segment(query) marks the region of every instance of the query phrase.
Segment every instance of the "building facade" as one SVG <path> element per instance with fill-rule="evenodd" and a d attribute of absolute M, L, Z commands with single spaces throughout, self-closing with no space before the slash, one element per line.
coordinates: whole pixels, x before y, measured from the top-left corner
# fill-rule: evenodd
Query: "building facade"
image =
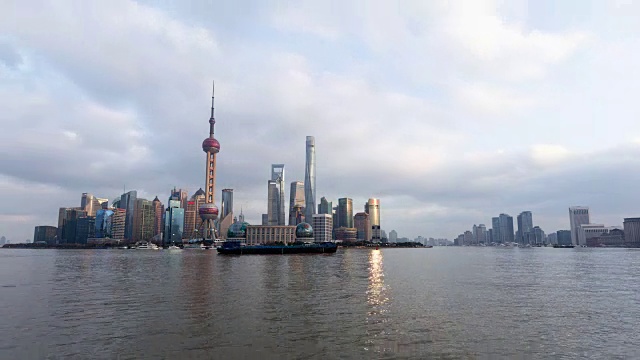
<path fill-rule="evenodd" d="M 295 181 L 290 184 L 290 193 L 289 216 L 289 225 L 296 225 L 300 223 L 298 218 L 298 214 L 302 211 L 302 215 L 304 215 L 305 198 L 304 191 L 304 183 L 301 181 Z M 302 220 L 303 218 L 299 219 Z"/>
<path fill-rule="evenodd" d="M 380 222 L 380 203 L 379 199 L 374 198 L 370 198 L 365 206 L 365 212 L 369 214 L 369 219 L 371 227 L 371 241 L 375 242 L 379 242 L 382 240 L 382 236 Z"/>
<path fill-rule="evenodd" d="M 513 219 L 510 215 L 506 214 L 499 214 L 500 231 L 500 235 L 501 243 L 505 243 L 514 242 L 514 228 Z"/>
<path fill-rule="evenodd" d="M 246 241 L 247 245 L 278 243 L 282 243 L 287 244 L 295 242 L 295 232 L 296 226 L 280 226 L 278 225 L 274 226 L 248 225 L 246 228 Z"/>
<path fill-rule="evenodd" d="M 125 230 L 125 239 L 129 240 L 133 240 L 133 222 L 135 214 L 135 204 L 137 197 L 137 191 L 133 190 L 135 191 L 130 191 L 121 195 L 119 207 L 126 210 Z"/>
<path fill-rule="evenodd" d="M 305 221 L 309 223 L 316 211 L 316 175 L 315 142 L 315 138 L 312 136 L 306 136 L 306 150 L 305 173 L 304 187 L 305 191 Z"/>
<path fill-rule="evenodd" d="M 398 238 L 397 233 L 395 230 L 391 230 L 389 233 L 389 242 L 392 243 L 396 243 Z"/>
<path fill-rule="evenodd" d="M 165 215 L 165 230 L 163 238 L 163 246 L 169 246 L 175 243 L 182 243 L 184 228 L 184 209 L 180 208 L 180 200 L 169 200 Z"/>
<path fill-rule="evenodd" d="M 134 212 L 133 233 L 133 242 L 144 241 L 151 241 L 154 235 L 155 217 L 155 211 L 153 202 L 145 199 L 136 199 Z"/>
<path fill-rule="evenodd" d="M 521 244 L 525 243 L 525 239 L 532 230 L 533 228 L 532 211 L 522 211 L 517 217 L 517 224 L 518 228 L 517 232 L 516 241 Z"/>
<path fill-rule="evenodd" d="M 112 234 L 112 223 L 114 211 L 110 209 L 104 210 L 106 209 L 101 209 L 96 213 L 95 230 L 95 238 L 111 238 Z"/>
<path fill-rule="evenodd" d="M 581 244 L 579 240 L 579 229 L 581 225 L 590 223 L 590 216 L 588 207 L 580 206 L 569 207 L 570 224 L 570 228 L 572 240 L 573 245 L 585 245 L 587 243 Z"/>
<path fill-rule="evenodd" d="M 314 233 L 314 242 L 328 242 L 332 241 L 333 221 L 332 216 L 328 214 L 313 214 L 313 223 L 312 225 Z"/>
<path fill-rule="evenodd" d="M 623 224 L 625 241 L 629 246 L 636 247 L 640 247 L 640 218 L 624 218 Z"/>
<path fill-rule="evenodd" d="M 355 228 L 339 227 L 334 230 L 335 235 L 335 239 L 336 241 L 340 241 L 348 243 L 352 243 L 357 241 L 357 229 Z"/>
<path fill-rule="evenodd" d="M 354 225 L 357 230 L 357 239 L 364 241 L 371 241 L 371 225 L 369 219 L 369 215 L 365 212 L 361 212 L 354 215 Z"/>
<path fill-rule="evenodd" d="M 158 239 L 160 238 L 164 228 L 163 223 L 164 206 L 163 205 L 156 195 L 153 201 L 154 215 L 154 238 Z"/>
<path fill-rule="evenodd" d="M 34 230 L 33 243 L 45 243 L 51 245 L 55 244 L 56 237 L 57 233 L 57 227 L 51 226 L 36 226 Z"/>
<path fill-rule="evenodd" d="M 354 228 L 353 219 L 353 202 L 351 198 L 338 198 L 338 205 L 336 213 L 337 225 L 333 225 L 337 227 Z"/>
<path fill-rule="evenodd" d="M 275 225 L 285 225 L 285 193 L 284 189 L 285 179 L 285 164 L 272 164 L 271 169 L 271 181 L 275 184 L 275 188 L 273 191 L 273 197 L 271 196 L 272 190 L 269 191 L 269 199 L 270 203 L 269 207 L 274 213 L 269 215 L 274 220 L 270 221 Z"/>

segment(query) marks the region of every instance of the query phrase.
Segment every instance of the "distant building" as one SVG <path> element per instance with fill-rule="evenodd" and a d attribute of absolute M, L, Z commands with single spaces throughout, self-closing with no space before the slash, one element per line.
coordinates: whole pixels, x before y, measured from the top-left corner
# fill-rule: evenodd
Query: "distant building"
<path fill-rule="evenodd" d="M 547 235 L 547 240 L 548 244 L 550 244 L 554 245 L 558 244 L 557 232 L 552 232 Z"/>
<path fill-rule="evenodd" d="M 327 214 L 313 214 L 313 223 L 312 227 L 314 232 L 314 242 L 328 242 L 332 240 L 333 220 L 331 215 Z"/>
<path fill-rule="evenodd" d="M 590 239 L 586 240 L 587 246 L 592 247 L 608 246 L 611 247 L 623 247 L 628 246 L 625 240 L 625 235 L 624 230 L 616 228 L 611 228 L 608 232 L 595 237 L 591 237 Z"/>
<path fill-rule="evenodd" d="M 516 239 L 517 243 L 525 243 L 525 239 L 527 236 L 527 234 L 531 232 L 533 228 L 532 211 L 522 211 L 517 217 L 517 223 L 518 227 Z"/>
<path fill-rule="evenodd" d="M 137 191 L 133 190 L 135 191 L 130 191 L 121 195 L 119 206 L 127 211 L 126 215 L 125 228 L 125 239 L 129 240 L 133 239 L 133 223 L 135 212 L 135 202 L 137 198 Z"/>
<path fill-rule="evenodd" d="M 371 239 L 371 226 L 369 220 L 369 216 L 366 212 L 361 212 L 354 215 L 354 225 L 357 230 L 357 240 L 370 241 Z"/>
<path fill-rule="evenodd" d="M 167 208 L 165 212 L 165 230 L 163 240 L 163 246 L 168 246 L 174 243 L 182 243 L 184 227 L 184 209 L 180 207 L 180 200 L 169 200 Z"/>
<path fill-rule="evenodd" d="M 500 234 L 500 243 L 505 243 L 514 242 L 514 229 L 513 218 L 507 214 L 499 214 Z"/>
<path fill-rule="evenodd" d="M 267 225 L 275 226 L 279 224 L 279 213 L 278 202 L 280 198 L 280 194 L 278 190 L 278 185 L 276 181 L 272 180 L 268 180 L 268 186 L 267 221 Z"/>
<path fill-rule="evenodd" d="M 579 227 L 584 224 L 590 224 L 590 219 L 589 208 L 582 206 L 575 206 L 569 208 L 570 223 L 570 228 L 572 240 L 572 245 L 585 245 L 586 247 L 586 243 L 579 243 Z"/>
<path fill-rule="evenodd" d="M 96 212 L 95 229 L 95 238 L 112 238 L 112 225 L 114 210 L 109 210 L 101 209 Z"/>
<path fill-rule="evenodd" d="M 318 205 L 318 214 L 332 214 L 333 212 L 333 207 L 332 202 L 330 202 L 325 198 L 327 197 L 322 197 L 319 204 Z"/>
<path fill-rule="evenodd" d="M 271 180 L 275 185 L 273 200 L 269 195 L 270 206 L 268 207 L 273 210 L 273 214 L 270 213 L 270 224 L 285 226 L 285 184 L 285 164 L 272 164 L 271 169 Z"/>
<path fill-rule="evenodd" d="M 538 226 L 536 226 L 532 228 L 532 230 L 527 233 L 531 234 L 530 236 L 530 240 L 532 240 L 528 243 L 537 244 L 546 244 L 547 242 L 546 237 L 544 231 Z"/>
<path fill-rule="evenodd" d="M 57 230 L 57 227 L 51 226 L 36 226 L 34 230 L 34 234 L 33 241 L 35 243 L 46 243 L 51 245 L 56 243 L 55 242 Z"/>
<path fill-rule="evenodd" d="M 81 199 L 81 208 L 86 211 L 88 216 L 95 216 L 97 211 L 103 208 L 103 204 L 107 203 L 106 204 L 108 208 L 108 200 L 106 199 L 98 198 L 93 195 L 89 193 L 83 193 Z"/>
<path fill-rule="evenodd" d="M 623 227 L 624 225 L 624 232 L 625 242 L 630 246 L 636 247 L 640 247 L 640 216 L 635 218 L 624 218 Z"/>
<path fill-rule="evenodd" d="M 206 194 L 201 188 L 193 194 L 187 203 L 187 207 L 185 210 L 185 225 L 183 233 L 183 239 L 188 239 L 201 238 L 201 234 L 197 233 L 202 226 L 202 220 L 199 214 L 199 210 L 206 202 Z"/>
<path fill-rule="evenodd" d="M 491 242 L 494 243 L 500 243 L 501 241 L 500 228 L 500 218 L 498 217 L 493 217 L 492 220 L 492 230 L 490 231 L 491 235 Z"/>
<path fill-rule="evenodd" d="M 473 228 L 473 243 L 476 244 L 483 244 L 487 242 L 487 230 L 485 225 L 483 224 L 479 224 L 478 226 L 474 225 Z"/>
<path fill-rule="evenodd" d="M 355 228 L 340 227 L 336 229 L 335 230 L 335 240 L 339 240 L 345 242 L 356 242 L 357 238 L 357 229 Z"/>
<path fill-rule="evenodd" d="M 125 238 L 126 211 L 126 209 L 115 208 L 111 211 L 113 211 L 113 215 L 111 217 L 111 238 L 117 240 L 124 240 Z"/>
<path fill-rule="evenodd" d="M 604 224 L 582 224 L 577 228 L 578 240 L 578 245 L 583 246 L 587 246 L 587 242 L 591 239 L 597 237 L 608 234 L 611 228 L 604 226 Z"/>
<path fill-rule="evenodd" d="M 389 234 L 389 242 L 392 243 L 396 243 L 398 238 L 397 232 L 395 230 L 391 230 Z"/>
<path fill-rule="evenodd" d="M 300 211 L 304 211 L 305 202 L 304 193 L 304 183 L 301 181 L 295 181 L 291 183 L 290 192 L 289 220 L 289 225 L 296 225 L 300 223 L 299 221 Z M 302 219 L 305 213 L 302 213 Z"/>
<path fill-rule="evenodd" d="M 261 220 L 262 226 L 267 226 L 269 222 L 268 218 L 268 214 L 262 214 Z"/>
<path fill-rule="evenodd" d="M 472 244 L 473 236 L 472 232 L 467 230 L 467 231 L 464 232 L 463 237 L 463 244 L 466 245 L 470 245 Z"/>
<path fill-rule="evenodd" d="M 176 189 L 174 186 L 174 188 L 171 192 L 170 198 L 174 200 L 178 200 L 180 204 L 179 207 L 183 209 L 186 209 L 188 201 L 188 194 L 187 190 L 180 189 Z"/>
<path fill-rule="evenodd" d="M 154 237 L 155 215 L 155 211 L 153 202 L 145 199 L 138 198 L 135 202 L 132 239 L 136 242 L 141 241 L 149 241 Z"/>
<path fill-rule="evenodd" d="M 316 210 L 316 167 L 315 144 L 315 138 L 312 136 L 306 136 L 306 150 L 305 173 L 304 187 L 305 191 L 305 218 L 307 222 L 312 221 L 314 215 Z"/>
<path fill-rule="evenodd" d="M 382 238 L 380 223 L 380 203 L 379 199 L 370 198 L 365 206 L 365 210 L 369 215 L 369 220 L 371 225 L 372 237 L 372 242 L 380 242 Z"/>
<path fill-rule="evenodd" d="M 87 244 L 87 239 L 95 237 L 95 217 L 91 216 L 84 216 L 77 219 L 76 222 L 75 241 L 72 243 L 81 244 Z"/>
<path fill-rule="evenodd" d="M 60 208 L 59 213 L 57 236 L 57 242 L 60 244 L 67 243 L 69 244 L 76 243 L 77 239 L 77 232 L 78 220 L 82 217 L 86 217 L 87 215 L 86 211 L 82 210 L 82 208 Z"/>
<path fill-rule="evenodd" d="M 283 226 L 279 225 L 271 226 L 268 225 L 264 226 L 248 225 L 246 228 L 246 241 L 247 245 L 265 244 L 272 243 L 284 243 L 286 244 L 295 242 L 295 234 L 296 226 Z"/>
<path fill-rule="evenodd" d="M 163 221 L 164 207 L 160 200 L 159 200 L 157 195 L 153 201 L 154 215 L 154 238 L 160 238 L 163 231 L 164 226 L 163 225 Z M 203 199 L 204 197 L 204 191 L 203 193 Z"/>
<path fill-rule="evenodd" d="M 571 232 L 570 230 L 559 230 L 556 232 L 557 238 L 557 243 L 560 245 L 572 245 Z"/>
<path fill-rule="evenodd" d="M 337 226 L 334 223 L 334 227 L 354 228 L 353 219 L 353 202 L 351 198 L 338 198 L 338 205 L 336 213 Z"/>
<path fill-rule="evenodd" d="M 221 215 L 218 222 L 219 228 L 220 237 L 226 238 L 229 229 L 234 222 L 233 220 L 234 216 L 233 207 L 233 189 L 222 189 Z"/>

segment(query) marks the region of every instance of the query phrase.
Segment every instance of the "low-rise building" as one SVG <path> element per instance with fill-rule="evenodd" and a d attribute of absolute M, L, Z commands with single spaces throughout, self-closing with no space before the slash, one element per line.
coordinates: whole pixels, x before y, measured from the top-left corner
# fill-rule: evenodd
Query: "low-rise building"
<path fill-rule="evenodd" d="M 295 242 L 295 232 L 296 226 L 274 225 L 248 225 L 246 228 L 246 241 L 247 245 L 265 244 L 274 243 L 282 243 L 287 244 Z"/>

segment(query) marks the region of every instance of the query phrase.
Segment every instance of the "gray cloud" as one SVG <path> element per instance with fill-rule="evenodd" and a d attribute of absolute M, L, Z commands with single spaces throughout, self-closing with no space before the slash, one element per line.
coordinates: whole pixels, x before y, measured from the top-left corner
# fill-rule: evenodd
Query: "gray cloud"
<path fill-rule="evenodd" d="M 250 222 L 257 223 L 266 208 L 266 184 L 270 163 L 286 163 L 286 181 L 303 180 L 305 135 L 317 136 L 318 197 L 352 197 L 357 211 L 368 197 L 381 197 L 384 230 L 397 229 L 401 236 L 453 236 L 476 223 L 489 223 L 492 215 L 530 210 L 546 231 L 567 227 L 566 207 L 580 203 L 592 206 L 595 221 L 620 225 L 623 216 L 635 216 L 637 199 L 629 192 L 640 173 L 636 171 L 640 125 L 631 119 L 635 111 L 631 100 L 639 75 L 613 70 L 601 45 L 612 50 L 622 69 L 632 69 L 637 55 L 629 39 L 605 39 L 599 29 L 580 24 L 555 31 L 529 31 L 508 21 L 495 22 L 492 4 L 479 6 L 476 16 L 440 3 L 415 2 L 400 10 L 374 4 L 354 22 L 357 6 L 347 3 L 338 15 L 324 8 L 266 6 L 259 2 L 235 2 L 231 5 L 196 1 L 187 6 L 173 2 L 159 3 L 120 1 L 80 5 L 55 3 L 0 5 L 0 30 L 8 40 L 0 42 L 0 118 L 0 181 L 10 208 L 0 211 L 0 234 L 19 239 L 31 237 L 34 224 L 55 224 L 58 206 L 79 205 L 82 191 L 114 199 L 125 186 L 151 199 L 157 194 L 164 200 L 173 185 L 195 192 L 203 181 L 201 142 L 208 131 L 210 81 L 216 78 L 216 133 L 221 143 L 217 188 L 235 188 L 237 205 L 241 205 Z M 480 31 L 460 25 L 474 16 L 486 26 Z M 625 134 L 614 138 L 617 128 L 625 128 Z M 599 122 L 610 111 L 618 116 Z M 594 84 L 584 83 L 585 72 Z M 608 85 L 606 92 L 596 84 Z"/>

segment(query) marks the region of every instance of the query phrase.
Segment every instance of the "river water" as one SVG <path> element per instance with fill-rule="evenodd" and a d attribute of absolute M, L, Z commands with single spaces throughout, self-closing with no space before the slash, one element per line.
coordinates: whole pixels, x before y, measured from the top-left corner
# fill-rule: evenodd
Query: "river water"
<path fill-rule="evenodd" d="M 640 358 L 640 251 L 623 249 L 569 249 L 437 248 L 429 249 L 340 249 L 333 255 L 220 256 L 211 251 L 187 250 L 180 252 L 144 250 L 34 250 L 0 249 L 0 359 L 249 359 L 424 358 L 435 359 Z"/>

